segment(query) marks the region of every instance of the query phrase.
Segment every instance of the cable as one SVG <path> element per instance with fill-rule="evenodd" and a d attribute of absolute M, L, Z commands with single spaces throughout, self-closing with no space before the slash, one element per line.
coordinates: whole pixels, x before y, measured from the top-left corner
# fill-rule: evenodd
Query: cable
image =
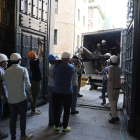
<path fill-rule="evenodd" d="M 121 139 L 123 140 L 122 131 L 122 122 L 120 118 L 121 127 L 120 130 Z M 120 117 L 120 113 L 121 107 L 120 109 L 119 104 L 122 104 L 124 102 L 120 102 L 118 105 L 119 111 L 119 119 Z"/>
<path fill-rule="evenodd" d="M 77 102 L 77 107 L 85 108 L 94 109 L 101 110 L 110 111 L 110 108 L 99 106 L 86 104 L 78 104 Z"/>
<path fill-rule="evenodd" d="M 123 140 L 122 131 L 122 123 L 120 119 L 121 126 L 120 130 L 120 134 L 122 139 Z M 119 111 L 119 119 L 120 117 L 120 109 Z"/>

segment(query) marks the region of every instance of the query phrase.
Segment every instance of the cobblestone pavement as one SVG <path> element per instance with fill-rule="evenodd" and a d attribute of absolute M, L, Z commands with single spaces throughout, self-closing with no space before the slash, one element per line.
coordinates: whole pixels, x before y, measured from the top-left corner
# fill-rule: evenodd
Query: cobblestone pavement
<path fill-rule="evenodd" d="M 39 107 L 38 108 L 40 109 L 42 113 L 41 115 L 33 116 L 30 115 L 30 110 L 28 111 L 27 116 L 27 134 L 31 133 L 35 135 L 34 136 L 33 140 L 135 140 L 126 130 L 124 122 L 124 119 L 122 115 L 122 112 L 120 112 L 120 122 L 114 124 L 110 124 L 109 125 L 108 120 L 112 118 L 109 115 L 110 112 L 107 110 L 100 110 L 100 108 L 96 108 L 88 106 L 87 105 L 84 109 L 84 106 L 80 106 L 76 108 L 80 113 L 76 115 L 70 115 L 69 125 L 72 129 L 71 132 L 70 132 L 66 134 L 62 134 L 62 128 L 60 128 L 60 134 L 56 134 L 52 131 L 52 127 L 49 127 L 48 124 L 49 119 L 48 118 L 48 104 L 46 104 Z M 81 92 L 84 96 L 80 98 L 79 96 L 78 101 L 78 103 L 82 103 L 86 102 L 87 103 L 97 105 L 95 106 L 100 105 L 101 101 L 102 100 L 98 98 L 101 93 L 100 89 L 93 91 L 88 91 L 88 87 L 87 86 L 83 88 L 81 88 Z M 3 119 L 0 125 L 0 127 L 4 132 L 8 132 L 9 133 L 9 137 L 4 140 L 10 140 L 9 123 L 9 117 Z M 17 140 L 21 139 L 20 138 L 20 124 L 19 120 L 20 118 L 18 115 L 17 126 Z M 120 99 L 120 103 L 121 101 L 123 99 Z M 122 126 L 122 130 L 121 132 L 121 128 Z"/>

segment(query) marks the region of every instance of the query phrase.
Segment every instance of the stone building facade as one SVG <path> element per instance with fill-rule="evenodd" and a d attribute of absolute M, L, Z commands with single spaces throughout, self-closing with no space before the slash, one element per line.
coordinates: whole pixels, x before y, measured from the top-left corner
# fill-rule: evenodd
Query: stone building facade
<path fill-rule="evenodd" d="M 76 46 L 81 46 L 82 42 L 82 38 L 81 36 L 83 32 L 87 32 L 88 30 L 88 1 L 86 0 L 71 0 L 67 1 L 61 0 L 55 0 L 55 21 L 54 42 L 54 54 L 59 56 L 60 58 L 63 51 L 69 51 L 73 56 Z"/>

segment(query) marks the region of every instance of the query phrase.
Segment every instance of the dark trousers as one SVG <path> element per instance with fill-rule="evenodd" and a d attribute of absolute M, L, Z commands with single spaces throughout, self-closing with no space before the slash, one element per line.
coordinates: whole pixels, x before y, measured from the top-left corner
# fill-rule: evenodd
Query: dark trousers
<path fill-rule="evenodd" d="M 48 92 L 49 100 L 49 122 L 54 122 L 54 117 L 53 104 L 53 88 L 55 87 L 49 86 L 48 85 L 49 93 Z M 59 112 L 59 113 L 60 119 L 62 114 L 63 108 L 63 102 L 61 101 Z"/>
<path fill-rule="evenodd" d="M 31 81 L 31 89 L 33 100 L 33 102 L 31 104 L 31 110 L 35 112 L 36 108 L 36 102 L 37 100 L 41 89 L 40 82 L 36 81 Z"/>
<path fill-rule="evenodd" d="M 53 96 L 53 101 L 54 115 L 54 123 L 57 128 L 59 125 L 60 119 L 60 115 L 59 111 L 61 103 L 62 100 L 63 102 L 64 109 L 63 122 L 63 128 L 67 128 L 69 119 L 70 110 L 72 99 L 72 94 L 63 94 L 55 93 L 54 91 Z"/>
<path fill-rule="evenodd" d="M 103 83 L 102 93 L 103 103 L 106 103 L 105 96 L 105 94 L 107 90 L 107 80 L 104 80 Z"/>
<path fill-rule="evenodd" d="M 75 112 L 76 110 L 77 99 L 78 93 L 78 86 L 73 86 L 73 92 L 72 101 L 71 108 L 71 112 Z"/>
<path fill-rule="evenodd" d="M 81 81 L 81 73 L 78 73 L 78 95 L 80 93 Z"/>
<path fill-rule="evenodd" d="M 3 99 L 0 98 L 0 123 L 1 121 L 1 120 L 3 116 Z"/>
<path fill-rule="evenodd" d="M 3 99 L 0 98 L 0 123 L 1 121 L 1 120 L 3 116 Z M 1 130 L 0 129 L 0 131 L 1 131 Z"/>
<path fill-rule="evenodd" d="M 10 126 L 11 140 L 15 140 L 16 138 L 16 129 L 17 113 L 21 114 L 20 115 L 20 123 L 21 137 L 24 137 L 26 134 L 26 117 L 27 113 L 26 115 L 27 111 L 27 100 L 24 100 L 24 101 L 17 103 L 13 104 L 9 104 L 10 114 Z"/>

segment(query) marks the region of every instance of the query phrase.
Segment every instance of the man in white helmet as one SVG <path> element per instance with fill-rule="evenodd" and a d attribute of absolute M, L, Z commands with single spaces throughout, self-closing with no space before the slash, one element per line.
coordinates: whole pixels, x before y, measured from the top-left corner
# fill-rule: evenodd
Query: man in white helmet
<path fill-rule="evenodd" d="M 7 94 L 7 91 L 4 80 L 3 80 L 5 72 L 5 70 L 3 70 L 7 67 L 8 61 L 8 59 L 6 55 L 1 53 L 0 54 L 0 123 L 3 115 L 3 101 L 5 104 L 7 97 L 6 98 Z M 2 132 L 2 130 L 0 130 L 0 139 L 4 139 L 8 137 L 8 134 Z"/>
<path fill-rule="evenodd" d="M 54 132 L 58 134 L 59 133 L 59 129 L 60 115 L 59 110 L 61 102 L 62 100 L 63 102 L 64 109 L 63 124 L 63 132 L 66 133 L 70 131 L 71 129 L 68 125 L 70 110 L 72 99 L 73 88 L 72 81 L 73 76 L 75 72 L 75 69 L 73 65 L 71 64 L 69 64 L 70 56 L 71 56 L 70 52 L 66 51 L 62 53 L 62 63 L 54 67 L 53 73 L 55 76 L 55 83 L 53 93 L 53 98 L 54 116 L 54 124 L 55 126 L 53 128 Z"/>
<path fill-rule="evenodd" d="M 114 55 L 110 57 L 110 61 L 109 74 L 107 76 L 108 81 L 107 84 L 107 89 L 109 101 L 111 109 L 111 111 L 110 115 L 112 118 L 113 119 L 109 120 L 109 123 L 113 123 L 120 120 L 119 119 L 119 118 L 117 114 L 117 106 L 119 95 L 120 85 L 120 81 L 121 71 L 120 67 L 117 66 L 118 59 L 117 56 Z"/>
<path fill-rule="evenodd" d="M 99 42 L 97 45 L 97 49 L 94 50 L 94 53 L 96 53 L 100 54 L 101 52 L 101 44 Z"/>
<path fill-rule="evenodd" d="M 103 53 L 103 49 L 101 49 L 101 44 L 99 42 L 97 45 L 97 49 L 94 50 L 94 53 L 98 54 L 102 54 Z M 98 61 L 93 62 L 96 63 L 94 65 L 96 70 L 99 69 L 97 70 L 101 70 L 101 63 L 102 62 Z"/>
<path fill-rule="evenodd" d="M 110 53 L 110 49 L 109 48 L 106 44 L 106 40 L 102 40 L 102 41 L 101 54 L 103 55 L 107 53 Z"/>
<path fill-rule="evenodd" d="M 4 79 L 8 92 L 8 100 L 10 112 L 10 126 L 11 140 L 15 140 L 16 138 L 16 129 L 17 111 L 20 115 L 20 124 L 21 136 L 20 140 L 29 140 L 33 138 L 33 136 L 32 134 L 28 135 L 26 135 L 26 123 L 27 105 L 27 99 L 25 89 L 29 92 L 29 97 L 33 103 L 31 91 L 31 86 L 27 69 L 21 66 L 20 67 L 21 61 L 22 58 L 21 58 L 20 54 L 16 53 L 12 53 L 10 57 L 10 60 L 12 64 L 12 66 L 5 71 Z"/>

